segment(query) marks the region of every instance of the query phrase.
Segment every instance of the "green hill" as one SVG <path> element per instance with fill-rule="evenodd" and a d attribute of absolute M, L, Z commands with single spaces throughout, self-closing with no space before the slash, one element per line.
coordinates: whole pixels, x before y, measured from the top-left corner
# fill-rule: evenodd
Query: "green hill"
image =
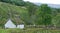
<path fill-rule="evenodd" d="M 17 20 L 17 21 L 19 21 L 17 20 L 18 19 L 20 20 L 22 18 L 23 19 L 24 17 L 26 17 L 27 14 L 27 10 L 26 7 L 16 6 L 16 5 L 13 5 L 8 3 L 3 3 L 3 2 L 0 2 L 0 25 L 2 26 L 3 25 L 6 23 L 7 20 L 10 18 L 15 21 Z M 16 19 L 16 20 L 15 20 Z"/>
<path fill-rule="evenodd" d="M 16 24 L 25 23 L 27 25 L 31 24 L 42 25 L 55 25 L 53 26 L 58 25 L 56 26 L 60 25 L 60 23 L 59 25 L 60 21 L 59 22 L 60 18 L 60 15 L 59 17 L 60 13 L 60 9 L 57 9 L 48 7 L 48 5 L 46 4 L 42 4 L 41 6 L 37 6 L 31 3 L 27 2 L 26 6 L 18 6 L 13 4 L 2 2 L 0 2 L 0 26 L 4 26 L 4 24 L 8 21 L 6 20 L 10 19 Z M 59 13 L 59 14 L 58 15 L 58 13 Z M 47 22 L 48 22 L 48 23 L 47 24 Z M 56 23 L 55 24 L 55 22 L 56 22 Z"/>

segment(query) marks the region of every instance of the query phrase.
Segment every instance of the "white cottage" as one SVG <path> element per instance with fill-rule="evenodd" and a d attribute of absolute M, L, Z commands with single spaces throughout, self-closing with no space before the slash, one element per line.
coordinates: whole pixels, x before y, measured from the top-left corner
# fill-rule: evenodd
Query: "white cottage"
<path fill-rule="evenodd" d="M 10 18 L 5 25 L 5 28 L 16 28 L 16 26 L 11 20 Z"/>

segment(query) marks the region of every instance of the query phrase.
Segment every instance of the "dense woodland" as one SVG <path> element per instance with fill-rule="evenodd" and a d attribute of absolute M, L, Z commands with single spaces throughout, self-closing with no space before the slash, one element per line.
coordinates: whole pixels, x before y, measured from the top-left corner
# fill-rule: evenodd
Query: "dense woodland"
<path fill-rule="evenodd" d="M 29 2 L 25 2 L 22 0 L 0 0 L 0 26 L 3 27 L 5 23 L 6 23 L 8 19 L 10 19 L 16 24 L 24 23 L 26 25 L 40 25 L 51 26 L 55 26 L 55 27 L 60 25 L 60 8 L 52 8 L 50 7 L 46 4 L 42 4 L 39 6 L 33 3 Z"/>

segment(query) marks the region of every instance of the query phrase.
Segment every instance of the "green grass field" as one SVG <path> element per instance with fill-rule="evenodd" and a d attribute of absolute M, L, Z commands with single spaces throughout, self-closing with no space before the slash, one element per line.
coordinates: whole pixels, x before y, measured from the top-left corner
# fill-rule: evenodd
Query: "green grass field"
<path fill-rule="evenodd" d="M 29 29 L 22 29 L 24 30 L 20 29 L 0 29 L 0 33 L 60 33 L 60 30 L 46 30 L 38 28 L 33 28 Z"/>

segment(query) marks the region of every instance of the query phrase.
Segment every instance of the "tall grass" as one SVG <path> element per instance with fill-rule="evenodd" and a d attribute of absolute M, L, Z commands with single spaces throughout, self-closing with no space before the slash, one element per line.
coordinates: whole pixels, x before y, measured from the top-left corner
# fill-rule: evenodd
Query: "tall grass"
<path fill-rule="evenodd" d="M 32 28 L 30 29 L 0 29 L 0 33 L 60 33 L 60 30 L 48 30 L 37 28 Z"/>

